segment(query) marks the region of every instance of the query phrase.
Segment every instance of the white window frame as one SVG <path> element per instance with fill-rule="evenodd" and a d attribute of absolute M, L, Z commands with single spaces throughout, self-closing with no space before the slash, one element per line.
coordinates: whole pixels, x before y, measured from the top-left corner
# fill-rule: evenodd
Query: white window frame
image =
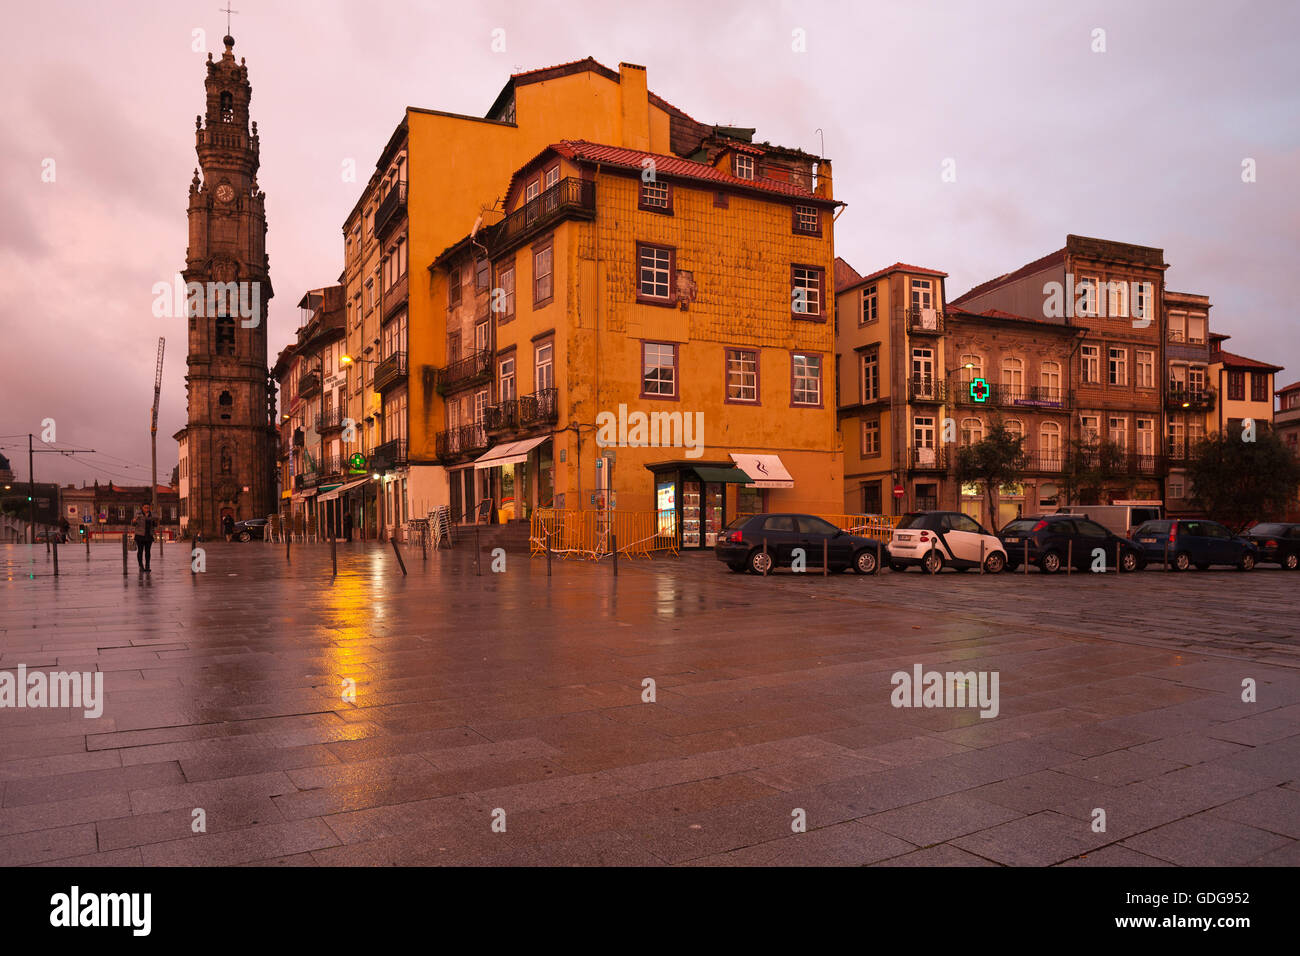
<path fill-rule="evenodd" d="M 1101 384 L 1100 365 L 1100 345 L 1082 344 L 1080 348 L 1081 370 L 1081 381 L 1086 384 Z"/>
<path fill-rule="evenodd" d="M 1127 387 L 1128 383 L 1127 369 L 1128 365 L 1128 349 L 1124 347 L 1110 346 L 1108 350 L 1108 366 L 1107 381 L 1108 385 L 1116 387 Z"/>
<path fill-rule="evenodd" d="M 791 354 L 792 371 L 791 388 L 791 402 L 793 406 L 810 407 L 822 405 L 822 378 L 823 356 L 817 353 L 795 352 Z M 806 396 L 811 392 L 815 392 L 815 401 L 799 400 L 801 394 Z M 806 374 L 809 368 L 816 368 L 816 375 Z M 815 388 L 805 383 L 815 383 Z M 805 375 L 801 373 L 801 362 Z"/>
<path fill-rule="evenodd" d="M 1135 349 L 1135 383 L 1137 387 L 1150 389 L 1156 387 L 1155 364 L 1155 351 L 1146 349 Z"/>
<path fill-rule="evenodd" d="M 737 178 L 750 181 L 754 180 L 755 176 L 755 167 L 753 157 L 742 153 L 736 153 L 734 157 L 734 162 L 735 174 Z"/>

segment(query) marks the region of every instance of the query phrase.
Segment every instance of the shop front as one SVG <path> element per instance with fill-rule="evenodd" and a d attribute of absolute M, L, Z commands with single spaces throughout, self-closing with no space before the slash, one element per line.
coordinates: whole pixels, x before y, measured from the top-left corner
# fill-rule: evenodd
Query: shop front
<path fill-rule="evenodd" d="M 675 525 L 678 530 L 678 547 L 682 550 L 697 550 L 713 548 L 718 535 L 732 518 L 739 514 L 761 513 L 766 509 L 764 487 L 792 487 L 793 483 L 776 456 L 732 455 L 732 461 L 675 460 L 646 465 L 653 475 L 655 500 L 661 531 L 669 531 Z M 741 459 L 749 459 L 747 469 L 741 466 Z M 729 486 L 735 490 L 730 495 Z"/>
<path fill-rule="evenodd" d="M 468 493 L 476 495 L 473 507 L 480 507 L 484 500 L 491 500 L 490 514 L 493 524 L 527 520 L 534 509 L 541 507 L 550 507 L 554 492 L 553 443 L 550 434 L 501 444 L 491 448 L 474 462 L 475 481 L 472 492 L 468 481 L 460 492 L 462 496 Z M 453 485 L 453 500 L 457 494 Z M 463 501 L 462 508 L 470 504 Z"/>

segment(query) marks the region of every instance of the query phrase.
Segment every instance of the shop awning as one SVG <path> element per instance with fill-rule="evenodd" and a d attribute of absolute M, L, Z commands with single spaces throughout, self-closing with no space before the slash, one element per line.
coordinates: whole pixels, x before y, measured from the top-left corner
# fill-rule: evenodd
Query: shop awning
<path fill-rule="evenodd" d="M 698 467 L 694 469 L 702 481 L 713 482 L 747 484 L 753 480 L 748 474 L 735 467 L 725 467 L 721 468 L 711 467 Z"/>
<path fill-rule="evenodd" d="M 538 437 L 503 444 L 490 449 L 475 461 L 475 469 L 480 470 L 524 462 L 532 449 L 551 438 L 550 434 Z"/>
<path fill-rule="evenodd" d="M 302 500 L 315 496 L 319 490 L 318 488 L 311 488 L 295 494 L 295 498 Z"/>
<path fill-rule="evenodd" d="M 355 480 L 346 484 L 337 487 L 319 496 L 319 501 L 325 501 L 334 500 L 346 492 L 372 480 L 368 477 Z"/>
<path fill-rule="evenodd" d="M 753 480 L 747 486 L 758 488 L 794 488 L 794 480 L 777 455 L 731 453 L 730 456 L 739 468 Z"/>

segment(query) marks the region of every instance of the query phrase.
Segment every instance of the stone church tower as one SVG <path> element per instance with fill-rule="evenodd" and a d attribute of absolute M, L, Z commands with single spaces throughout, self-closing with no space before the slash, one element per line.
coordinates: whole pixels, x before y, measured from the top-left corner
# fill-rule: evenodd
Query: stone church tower
<path fill-rule="evenodd" d="M 219 62 L 208 53 L 205 115 L 196 118 L 196 148 L 199 164 L 189 190 L 188 214 L 189 238 L 183 277 L 188 291 L 187 426 L 175 435 L 180 445 L 181 511 L 186 533 L 218 534 L 225 513 L 237 520 L 271 515 L 278 509 L 275 493 L 274 387 L 267 365 L 267 303 L 273 295 L 265 246 L 264 194 L 258 188 L 259 142 L 256 123 L 249 124 L 251 86 L 243 59 L 236 63 L 233 38 L 227 34 Z"/>

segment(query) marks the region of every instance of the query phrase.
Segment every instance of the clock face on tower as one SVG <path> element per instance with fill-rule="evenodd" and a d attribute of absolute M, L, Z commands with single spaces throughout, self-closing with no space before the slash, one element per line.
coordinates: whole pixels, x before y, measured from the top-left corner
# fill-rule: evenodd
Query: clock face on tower
<path fill-rule="evenodd" d="M 233 187 L 229 184 L 224 182 L 217 186 L 215 194 L 217 199 L 223 203 L 228 203 L 233 200 L 235 193 Z"/>

